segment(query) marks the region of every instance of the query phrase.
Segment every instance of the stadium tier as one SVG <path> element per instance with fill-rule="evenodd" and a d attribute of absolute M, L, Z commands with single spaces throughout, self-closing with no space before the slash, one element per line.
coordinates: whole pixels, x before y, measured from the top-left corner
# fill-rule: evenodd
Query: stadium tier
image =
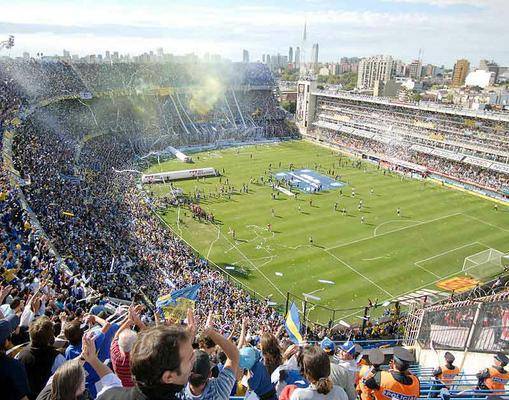
<path fill-rule="evenodd" d="M 437 173 L 445 178 L 449 177 L 459 179 L 465 183 L 494 191 L 501 197 L 507 196 L 509 185 L 509 118 L 507 114 L 495 112 L 465 110 L 458 108 L 426 104 L 405 104 L 387 100 L 347 93 L 318 90 L 315 82 L 303 81 L 299 83 L 299 96 L 297 118 L 305 133 L 323 141 L 330 142 L 366 155 L 389 157 L 404 162 L 410 162 L 425 167 L 429 173 Z"/>

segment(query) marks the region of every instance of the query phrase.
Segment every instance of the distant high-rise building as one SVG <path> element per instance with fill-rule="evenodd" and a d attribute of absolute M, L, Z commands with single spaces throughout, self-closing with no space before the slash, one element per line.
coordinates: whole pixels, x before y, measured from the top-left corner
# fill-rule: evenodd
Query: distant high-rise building
<path fill-rule="evenodd" d="M 300 51 L 299 56 L 299 66 L 300 74 L 302 75 L 306 74 L 306 64 L 308 60 L 307 57 L 306 50 L 308 45 L 307 42 L 307 21 L 305 21 L 302 39 Z"/>
<path fill-rule="evenodd" d="M 107 61 L 111 61 L 111 55 L 109 50 L 108 49 L 105 53 L 105 58 Z"/>
<path fill-rule="evenodd" d="M 264 54 L 262 54 L 262 63 L 265 63 L 266 61 L 266 55 Z"/>
<path fill-rule="evenodd" d="M 423 71 L 424 76 L 432 77 L 436 76 L 437 67 L 436 66 L 431 64 L 426 64 L 428 65 L 424 66 Z"/>
<path fill-rule="evenodd" d="M 243 52 L 243 63 L 249 63 L 249 54 L 248 50 L 244 49 Z"/>
<path fill-rule="evenodd" d="M 452 86 L 460 86 L 464 85 L 466 77 L 468 74 L 470 65 L 468 60 L 464 59 L 458 59 L 454 67 L 452 79 Z"/>
<path fill-rule="evenodd" d="M 320 44 L 317 43 L 313 44 L 312 49 L 311 60 L 315 68 L 318 64 L 319 50 L 319 45 Z"/>
<path fill-rule="evenodd" d="M 67 59 L 70 59 L 70 53 L 69 51 L 64 49 L 63 52 L 63 57 Z"/>
<path fill-rule="evenodd" d="M 295 51 L 294 58 L 294 63 L 296 68 L 299 68 L 300 66 L 300 48 L 301 47 L 297 46 Z"/>
<path fill-rule="evenodd" d="M 412 79 L 416 80 L 420 80 L 422 72 L 422 65 L 421 60 L 415 60 L 410 63 L 408 67 L 409 69 L 409 77 Z"/>
<path fill-rule="evenodd" d="M 160 58 L 162 58 L 164 54 L 163 48 L 158 48 L 157 51 L 157 56 Z"/>
<path fill-rule="evenodd" d="M 289 48 L 288 59 L 289 63 L 293 63 L 293 57 L 294 53 L 293 51 L 293 47 L 290 46 Z"/>
<path fill-rule="evenodd" d="M 485 71 L 492 72 L 494 73 L 494 82 L 496 83 L 498 80 L 498 76 L 500 71 L 500 67 L 499 66 L 496 62 L 483 59 L 483 60 L 480 61 L 479 69 L 481 69 Z"/>
<path fill-rule="evenodd" d="M 358 74 L 357 87 L 360 89 L 374 89 L 375 85 L 377 81 L 386 82 L 395 76 L 395 60 L 390 56 L 380 55 L 362 59 L 359 63 L 358 68 Z"/>

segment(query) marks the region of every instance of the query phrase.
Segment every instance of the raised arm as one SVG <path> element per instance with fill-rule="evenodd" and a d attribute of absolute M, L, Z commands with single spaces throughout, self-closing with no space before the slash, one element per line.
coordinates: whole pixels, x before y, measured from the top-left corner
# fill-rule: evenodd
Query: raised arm
<path fill-rule="evenodd" d="M 225 364 L 225 368 L 230 368 L 236 376 L 238 369 L 240 356 L 239 355 L 239 351 L 234 343 L 226 338 L 215 330 L 212 316 L 212 312 L 210 312 L 207 320 L 205 328 L 204 333 L 208 336 L 223 350 L 227 357 L 227 360 Z"/>

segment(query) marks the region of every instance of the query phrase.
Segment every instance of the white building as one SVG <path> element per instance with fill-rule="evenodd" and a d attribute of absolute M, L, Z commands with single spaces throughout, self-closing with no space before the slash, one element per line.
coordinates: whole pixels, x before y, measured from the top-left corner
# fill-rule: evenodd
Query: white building
<path fill-rule="evenodd" d="M 465 86 L 476 86 L 484 88 L 493 84 L 495 80 L 495 76 L 494 72 L 490 72 L 482 69 L 478 69 L 468 74 L 465 80 Z"/>
<path fill-rule="evenodd" d="M 362 59 L 359 64 L 358 71 L 358 76 L 357 89 L 373 89 L 376 81 L 386 82 L 395 76 L 395 60 L 390 56 L 380 55 Z"/>

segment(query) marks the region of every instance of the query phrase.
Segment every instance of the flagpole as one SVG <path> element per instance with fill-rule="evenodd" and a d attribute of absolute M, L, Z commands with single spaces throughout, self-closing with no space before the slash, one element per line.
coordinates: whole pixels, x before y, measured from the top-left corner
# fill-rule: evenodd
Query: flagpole
<path fill-rule="evenodd" d="M 285 318 L 287 314 L 288 314 L 289 302 L 290 293 L 288 291 L 286 294 L 286 299 L 285 314 Z"/>
<path fill-rule="evenodd" d="M 306 315 L 307 313 L 307 301 L 308 300 L 304 299 L 303 314 L 303 322 L 304 332 L 306 335 L 307 331 Z"/>

